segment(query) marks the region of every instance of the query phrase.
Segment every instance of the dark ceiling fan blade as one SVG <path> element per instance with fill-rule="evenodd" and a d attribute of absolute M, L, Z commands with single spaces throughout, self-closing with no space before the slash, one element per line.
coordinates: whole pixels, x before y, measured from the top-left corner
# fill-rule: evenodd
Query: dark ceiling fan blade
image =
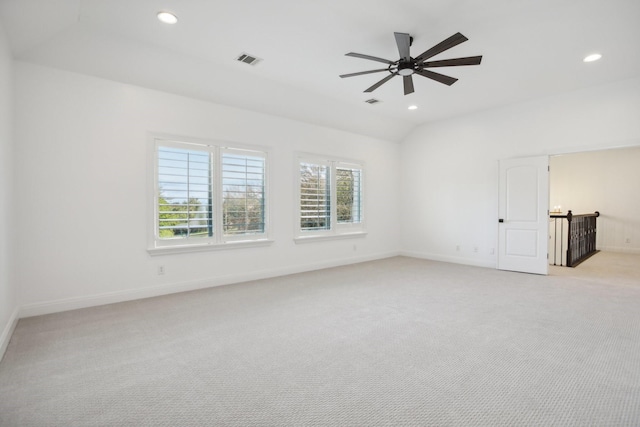
<path fill-rule="evenodd" d="M 427 70 L 419 70 L 414 72 L 425 77 L 439 82 L 450 86 L 459 79 L 437 73 Z"/>
<path fill-rule="evenodd" d="M 424 52 L 422 54 L 415 58 L 418 62 L 423 61 L 432 57 L 442 52 L 458 45 L 468 40 L 465 36 L 458 32 L 452 36 L 436 45 Z"/>
<path fill-rule="evenodd" d="M 389 71 L 388 67 L 383 69 L 379 69 L 366 71 L 353 73 L 340 75 L 339 77 L 343 78 L 356 76 L 374 73 L 386 71 Z"/>
<path fill-rule="evenodd" d="M 395 32 L 394 34 L 396 41 L 401 60 L 406 61 L 410 61 L 411 57 L 410 56 L 410 43 L 411 45 L 410 35 L 406 33 L 401 33 Z"/>
<path fill-rule="evenodd" d="M 458 66 L 477 65 L 481 64 L 482 56 L 475 56 L 473 57 L 469 57 L 449 59 L 445 60 L 431 61 L 420 63 L 419 65 L 426 68 L 439 67 Z"/>
<path fill-rule="evenodd" d="M 381 80 L 376 83 L 364 91 L 365 92 L 372 92 L 385 83 L 397 75 L 397 73 L 393 73 Z"/>
<path fill-rule="evenodd" d="M 414 87 L 412 77 L 411 75 L 407 76 L 403 76 L 404 90 L 404 95 L 407 95 L 414 92 Z"/>
<path fill-rule="evenodd" d="M 390 65 L 394 64 L 394 62 L 381 58 L 368 55 L 351 52 L 344 55 L 348 56 L 355 57 L 384 63 Z"/>

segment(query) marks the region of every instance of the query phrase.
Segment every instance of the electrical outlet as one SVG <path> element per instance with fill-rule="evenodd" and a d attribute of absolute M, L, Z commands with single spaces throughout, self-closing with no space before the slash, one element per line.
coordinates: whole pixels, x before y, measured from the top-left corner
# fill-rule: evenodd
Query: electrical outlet
<path fill-rule="evenodd" d="M 459 253 L 460 249 L 460 245 L 456 245 L 456 251 L 458 251 Z"/>
<path fill-rule="evenodd" d="M 626 238 L 625 241 L 625 243 L 629 244 L 631 243 L 631 239 L 630 238 Z"/>
<path fill-rule="evenodd" d="M 494 248 L 490 248 L 489 250 L 489 254 L 492 255 L 496 254 L 495 253 L 495 249 Z"/>
<path fill-rule="evenodd" d="M 165 273 L 165 269 L 164 265 L 159 265 L 161 266 L 158 266 L 157 274 L 160 275 L 164 275 Z"/>
<path fill-rule="evenodd" d="M 479 247 L 475 246 L 473 248 L 474 253 L 478 253 L 478 248 Z"/>

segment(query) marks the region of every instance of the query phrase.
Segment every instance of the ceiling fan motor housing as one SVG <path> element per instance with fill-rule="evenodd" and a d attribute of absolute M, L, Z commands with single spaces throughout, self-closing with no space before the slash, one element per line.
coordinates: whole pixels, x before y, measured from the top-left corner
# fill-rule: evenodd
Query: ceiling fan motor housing
<path fill-rule="evenodd" d="M 411 60 L 413 61 L 400 61 L 398 64 L 397 69 L 397 73 L 402 76 L 408 76 L 414 73 L 415 71 L 415 61 Z"/>

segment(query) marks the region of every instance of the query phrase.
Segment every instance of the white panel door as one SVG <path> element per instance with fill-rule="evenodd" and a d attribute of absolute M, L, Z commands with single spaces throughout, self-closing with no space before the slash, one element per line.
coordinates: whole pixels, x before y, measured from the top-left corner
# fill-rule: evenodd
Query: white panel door
<path fill-rule="evenodd" d="M 549 160 L 548 156 L 500 160 L 499 219 L 499 236 L 498 269 L 547 275 L 548 271 L 548 215 L 549 193 Z"/>

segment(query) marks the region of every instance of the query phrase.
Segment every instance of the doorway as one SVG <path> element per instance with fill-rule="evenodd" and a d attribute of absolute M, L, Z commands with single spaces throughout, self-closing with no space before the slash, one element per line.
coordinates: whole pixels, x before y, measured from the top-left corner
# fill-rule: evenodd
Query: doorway
<path fill-rule="evenodd" d="M 549 204 L 552 210 L 556 207 L 565 214 L 569 209 L 575 214 L 593 213 L 597 210 L 600 214 L 597 220 L 596 248 L 605 252 L 640 255 L 640 196 L 640 167 L 640 146 L 556 155 L 550 157 L 550 189 Z M 553 264 L 553 242 L 550 238 L 549 250 L 550 256 L 550 264 Z M 551 266 L 551 274 L 567 274 Z M 554 230 L 550 230 L 551 237 Z"/>

